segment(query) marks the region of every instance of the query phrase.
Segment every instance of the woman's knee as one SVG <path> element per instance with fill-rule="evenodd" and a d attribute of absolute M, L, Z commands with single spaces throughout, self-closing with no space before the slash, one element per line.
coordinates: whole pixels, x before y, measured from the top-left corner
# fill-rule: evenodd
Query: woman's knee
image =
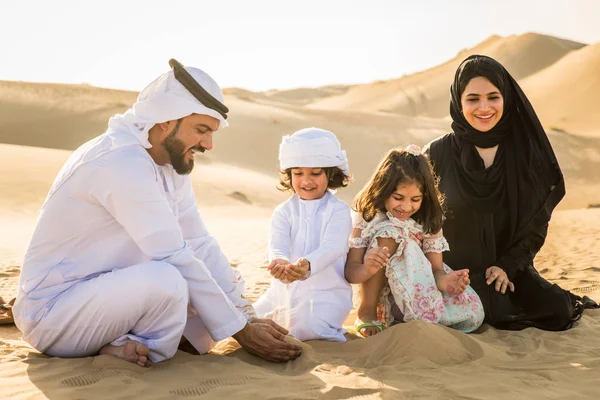
<path fill-rule="evenodd" d="M 556 298 L 554 302 L 549 306 L 553 308 L 554 314 L 554 318 L 557 322 L 557 326 L 566 326 L 570 325 L 574 318 L 576 313 L 576 308 L 567 292 L 561 289 L 556 285 L 555 285 L 558 290 L 559 295 L 555 296 Z"/>

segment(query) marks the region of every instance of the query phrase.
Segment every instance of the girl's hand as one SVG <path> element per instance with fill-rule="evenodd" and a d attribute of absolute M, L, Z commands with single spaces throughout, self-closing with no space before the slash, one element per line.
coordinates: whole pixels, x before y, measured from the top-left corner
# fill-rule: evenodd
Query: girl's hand
<path fill-rule="evenodd" d="M 514 285 L 508 278 L 506 272 L 502 269 L 496 266 L 492 266 L 487 269 L 485 274 L 486 280 L 486 285 L 491 285 L 495 280 L 495 290 L 505 294 L 508 287 L 512 293 L 514 291 Z"/>
<path fill-rule="evenodd" d="M 370 276 L 374 275 L 378 271 L 386 266 L 389 260 L 390 256 L 388 249 L 385 245 L 384 247 L 380 247 L 370 248 L 365 255 L 364 260 L 364 264 L 368 271 Z"/>
<path fill-rule="evenodd" d="M 293 281 L 305 279 L 310 270 L 310 263 L 306 258 L 301 258 L 294 264 L 290 264 L 286 266 L 285 270 L 287 275 L 287 280 L 292 283 Z"/>

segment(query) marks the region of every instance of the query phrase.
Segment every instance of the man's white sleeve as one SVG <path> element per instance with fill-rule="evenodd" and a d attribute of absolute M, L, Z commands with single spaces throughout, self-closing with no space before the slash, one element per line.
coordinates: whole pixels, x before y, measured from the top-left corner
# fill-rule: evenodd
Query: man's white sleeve
<path fill-rule="evenodd" d="M 245 317 L 249 321 L 256 317 L 256 313 L 250 302 L 245 296 L 245 282 L 238 270 L 231 267 L 227 259 L 216 240 L 208 231 L 200 216 L 191 184 L 187 176 L 183 191 L 183 196 L 178 205 L 179 212 L 178 219 L 184 239 L 191 248 L 198 259 L 202 260 L 219 286 L 233 304 Z"/>
<path fill-rule="evenodd" d="M 184 240 L 180 226 L 160 188 L 157 175 L 151 160 L 142 154 L 128 153 L 128 157 L 116 157 L 110 156 L 97 160 L 94 181 L 90 194 L 120 223 L 143 252 L 153 260 L 169 263 L 177 268 L 188 283 L 190 302 L 192 306 L 198 313 L 214 340 L 222 340 L 241 330 L 247 322 L 245 317 L 238 310 L 213 276 L 203 261 L 196 256 L 192 248 Z"/>

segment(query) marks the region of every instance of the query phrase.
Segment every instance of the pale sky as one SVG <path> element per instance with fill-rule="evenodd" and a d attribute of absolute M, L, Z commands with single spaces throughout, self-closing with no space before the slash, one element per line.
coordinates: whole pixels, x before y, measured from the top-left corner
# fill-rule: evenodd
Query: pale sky
<path fill-rule="evenodd" d="M 96 86 L 139 90 L 168 68 L 168 60 L 173 57 L 184 64 L 199 67 L 213 76 L 222 87 L 236 86 L 254 90 L 359 83 L 394 78 L 439 64 L 455 56 L 459 50 L 473 46 L 493 34 L 503 35 L 520 34 L 531 31 L 588 43 L 600 42 L 600 0 L 387 0 L 300 0 L 194 0 L 144 1 L 112 0 L 93 1 L 79 0 L 0 0 L 0 80 L 17 80 L 41 82 L 88 83 Z"/>

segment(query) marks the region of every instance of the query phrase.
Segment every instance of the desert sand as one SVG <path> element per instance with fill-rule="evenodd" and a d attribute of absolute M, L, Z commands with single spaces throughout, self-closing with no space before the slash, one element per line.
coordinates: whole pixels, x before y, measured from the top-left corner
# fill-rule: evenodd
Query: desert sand
<path fill-rule="evenodd" d="M 486 325 L 470 336 L 438 325 L 416 322 L 398 325 L 366 340 L 348 333 L 348 344 L 313 341 L 303 343 L 303 356 L 288 364 L 272 364 L 246 354 L 233 339 L 221 342 L 209 355 L 195 356 L 179 351 L 173 359 L 144 369 L 107 355 L 74 360 L 45 357 L 21 340 L 16 326 L 0 326 L 0 399 L 248 398 L 283 399 L 430 399 L 529 399 L 598 398 L 600 367 L 600 310 L 588 310 L 571 331 L 554 333 L 531 329 L 518 332 L 499 331 Z M 198 156 L 192 179 L 202 217 L 232 263 L 246 278 L 248 297 L 254 300 L 269 286 L 265 263 L 271 211 L 288 196 L 276 190 L 277 149 L 282 135 L 303 127 L 318 126 L 333 130 L 347 150 L 355 181 L 337 194 L 349 202 L 372 172 L 382 153 L 390 147 L 415 143 L 422 145 L 448 131 L 449 123 L 437 110 L 416 115 L 371 109 L 358 111 L 344 104 L 325 107 L 318 102 L 338 100 L 362 85 L 258 93 L 228 88 L 226 102 L 231 110 L 231 128 L 215 134 L 215 151 Z M 569 194 L 553 217 L 547 242 L 535 261 L 538 269 L 548 280 L 600 302 L 600 208 L 587 208 L 591 204 L 600 204 L 600 126 L 582 110 L 557 100 L 577 84 L 593 78 L 600 67 L 597 45 L 584 45 L 540 35 L 531 34 L 508 38 L 494 37 L 440 67 L 451 71 L 466 53 L 488 49 L 492 56 L 520 51 L 536 52 L 537 65 L 520 65 L 518 56 L 510 59 L 525 87 L 542 94 L 539 101 L 532 95 L 535 107 L 554 101 L 569 125 L 556 126 L 548 132 L 566 177 Z M 0 296 L 7 300 L 15 296 L 22 259 L 34 228 L 38 210 L 58 170 L 75 147 L 104 130 L 109 116 L 125 110 L 135 99 L 135 93 L 76 85 L 38 84 L 0 81 Z M 389 100 L 390 109 L 400 109 L 389 95 L 393 90 L 372 96 Z M 447 90 L 451 77 L 438 78 Z M 580 87 L 579 96 L 587 95 L 587 87 Z M 353 323 L 352 313 L 346 323 Z"/>

